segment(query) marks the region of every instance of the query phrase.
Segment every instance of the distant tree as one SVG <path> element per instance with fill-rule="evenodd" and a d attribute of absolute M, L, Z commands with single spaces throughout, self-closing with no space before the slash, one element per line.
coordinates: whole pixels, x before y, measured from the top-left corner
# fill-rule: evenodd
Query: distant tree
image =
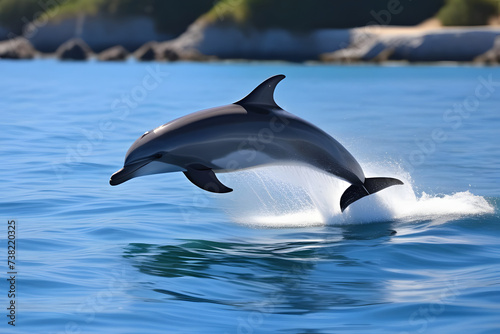
<path fill-rule="evenodd" d="M 10 30 L 16 34 L 21 34 L 22 28 L 27 22 L 31 22 L 35 14 L 36 13 L 42 10 L 38 4 L 36 0 L 0 0 L 0 25 Z"/>
<path fill-rule="evenodd" d="M 446 4 L 439 12 L 437 16 L 444 26 L 464 26 L 487 25 L 489 19 L 499 14 L 500 5 L 500 1 L 496 0 L 447 0 Z"/>
<path fill-rule="evenodd" d="M 0 25 L 9 29 L 15 33 L 20 34 L 24 25 L 36 18 L 38 14 L 46 13 L 49 18 L 56 21 L 74 17 L 79 14 L 94 15 L 98 14 L 118 16 L 132 16 L 143 15 L 152 17 L 157 28 L 162 31 L 175 34 L 180 34 L 194 21 L 200 16 L 210 10 L 214 4 L 214 0 L 187 0 L 183 1 L 177 0 L 57 0 L 52 2 L 36 0 L 0 0 Z M 61 5 L 56 7 L 52 5 L 44 8 L 48 3 Z"/>
<path fill-rule="evenodd" d="M 205 17 L 210 20 L 223 24 L 229 22 L 260 28 L 281 28 L 300 31 L 329 28 L 349 28 L 363 26 L 369 24 L 392 25 L 414 25 L 434 16 L 444 4 L 444 0 L 393 1 L 383 0 L 360 0 L 354 1 L 336 0 L 219 0 L 214 7 Z M 396 3 L 397 10 L 393 9 Z"/>

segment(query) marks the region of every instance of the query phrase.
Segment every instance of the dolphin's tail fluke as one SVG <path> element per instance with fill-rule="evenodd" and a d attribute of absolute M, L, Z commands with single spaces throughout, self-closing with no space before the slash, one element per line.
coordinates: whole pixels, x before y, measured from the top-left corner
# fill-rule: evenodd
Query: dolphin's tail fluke
<path fill-rule="evenodd" d="M 349 205 L 362 198 L 366 196 L 377 192 L 391 186 L 396 185 L 401 185 L 404 183 L 398 179 L 392 178 L 366 178 L 363 185 L 358 185 L 352 184 L 343 194 L 340 201 L 341 211 L 343 212 Z"/>

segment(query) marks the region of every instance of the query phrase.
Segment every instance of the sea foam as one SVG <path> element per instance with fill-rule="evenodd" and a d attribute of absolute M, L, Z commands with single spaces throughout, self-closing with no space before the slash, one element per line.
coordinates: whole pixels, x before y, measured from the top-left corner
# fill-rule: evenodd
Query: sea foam
<path fill-rule="evenodd" d="M 234 189 L 233 193 L 213 197 L 234 222 L 257 227 L 298 227 L 330 224 L 334 225 L 355 224 L 397 220 L 404 221 L 455 219 L 465 216 L 493 213 L 495 208 L 483 197 L 475 195 L 467 191 L 444 195 L 416 194 L 410 174 L 397 165 L 383 166 L 373 164 L 364 167 L 365 175 L 369 177 L 381 176 L 399 178 L 405 185 L 391 187 L 361 199 L 350 205 L 342 214 L 339 206 L 341 194 L 349 187 L 349 183 L 307 166 L 270 166 L 218 175 L 223 183 Z"/>

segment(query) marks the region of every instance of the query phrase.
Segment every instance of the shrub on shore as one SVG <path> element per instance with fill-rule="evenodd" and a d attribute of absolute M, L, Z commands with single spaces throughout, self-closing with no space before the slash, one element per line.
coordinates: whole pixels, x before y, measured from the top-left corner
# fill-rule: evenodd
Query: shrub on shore
<path fill-rule="evenodd" d="M 399 1 L 377 0 L 352 1 L 338 0 L 312 0 L 308 1 L 298 0 L 219 0 L 205 17 L 208 21 L 222 23 L 235 23 L 241 26 L 251 26 L 257 28 L 279 28 L 302 31 L 330 28 L 350 28 L 364 26 L 368 24 L 391 25 L 401 25 L 405 26 L 418 24 L 425 20 L 434 16 L 444 4 L 444 0 Z"/>
<path fill-rule="evenodd" d="M 500 15 L 500 0 L 447 0 L 446 4 L 439 12 L 437 16 L 443 25 L 448 26 L 464 26 L 487 25 L 490 18 Z"/>
<path fill-rule="evenodd" d="M 186 30 L 188 26 L 200 16 L 210 10 L 214 4 L 214 0 L 191 0 L 187 1 L 171 0 L 56 0 L 52 1 L 28 0 L 0 0 L 0 25 L 7 28 L 15 33 L 20 34 L 24 25 L 36 19 L 38 15 L 43 13 L 52 20 L 57 21 L 78 16 L 82 14 L 92 15 L 101 14 L 121 17 L 141 15 L 152 17 L 159 31 L 178 35 Z"/>
<path fill-rule="evenodd" d="M 39 5 L 36 0 L 0 0 L 0 26 L 4 27 L 10 30 L 16 34 L 20 34 L 23 26 L 28 23 L 32 21 L 35 14 L 41 10 Z"/>

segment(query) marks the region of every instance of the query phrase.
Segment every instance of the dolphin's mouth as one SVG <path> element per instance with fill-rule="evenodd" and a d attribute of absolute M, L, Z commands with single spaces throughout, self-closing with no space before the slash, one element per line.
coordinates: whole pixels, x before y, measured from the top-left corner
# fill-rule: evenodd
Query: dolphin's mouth
<path fill-rule="evenodd" d="M 136 171 L 153 161 L 154 160 L 146 160 L 148 161 L 143 161 L 127 165 L 113 174 L 112 175 L 109 182 L 111 186 L 115 186 L 125 182 L 133 178 Z"/>

